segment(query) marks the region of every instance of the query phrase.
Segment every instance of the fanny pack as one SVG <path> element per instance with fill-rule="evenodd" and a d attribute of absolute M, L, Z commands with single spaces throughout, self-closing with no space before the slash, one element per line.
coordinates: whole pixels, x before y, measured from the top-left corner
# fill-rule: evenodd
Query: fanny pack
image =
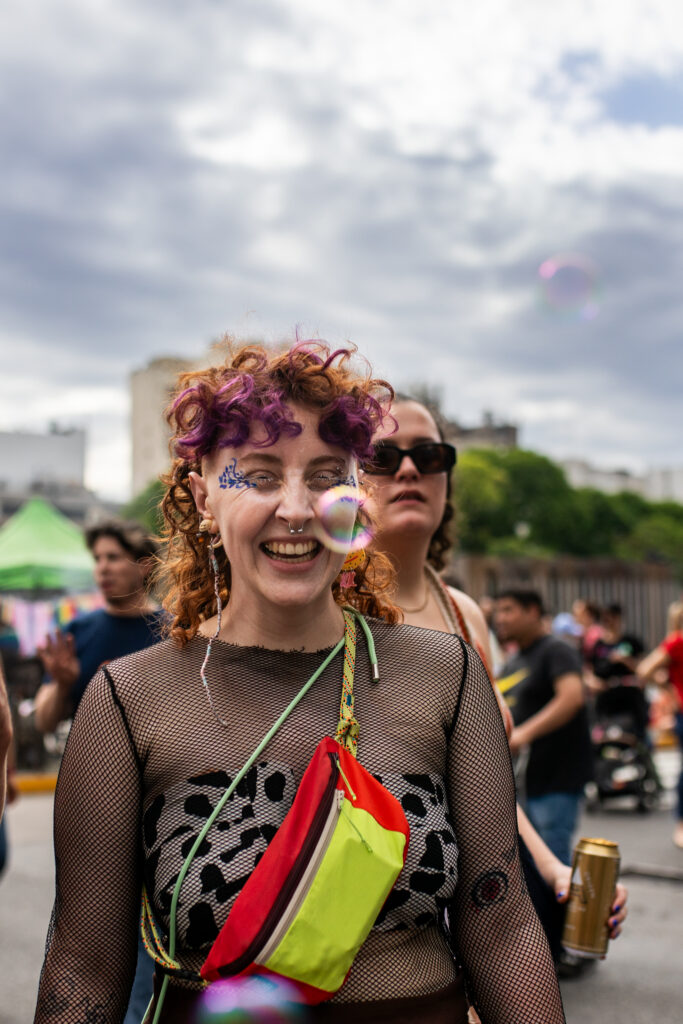
<path fill-rule="evenodd" d="M 399 801 L 355 759 L 359 727 L 354 715 L 355 617 L 360 623 L 367 639 L 375 681 L 378 677 L 373 639 L 363 617 L 352 609 L 344 609 L 345 636 L 306 683 L 233 780 L 199 834 L 178 877 L 171 904 L 169 952 L 160 941 L 147 895 L 143 893 L 143 940 L 166 975 L 153 1020 L 158 1021 L 170 974 L 198 981 L 196 973 L 185 971 L 175 959 L 175 915 L 181 885 L 198 847 L 237 785 L 303 696 L 343 646 L 344 660 L 340 717 L 335 737 L 321 739 L 302 779 L 291 808 L 235 902 L 202 967 L 200 977 L 206 983 L 226 977 L 259 973 L 281 976 L 295 983 L 302 1003 L 315 1004 L 330 998 L 342 986 L 354 959 L 372 927 L 405 862 L 409 838 L 409 826 Z"/>
<path fill-rule="evenodd" d="M 404 864 L 408 840 L 408 825 L 399 801 L 357 762 L 349 751 L 329 736 L 320 742 L 300 784 L 293 805 L 234 904 L 227 919 L 202 968 L 201 975 L 205 980 L 256 972 L 277 974 L 296 982 L 303 1002 L 314 1004 L 329 998 L 341 987 L 357 953 L 368 934 Z"/>

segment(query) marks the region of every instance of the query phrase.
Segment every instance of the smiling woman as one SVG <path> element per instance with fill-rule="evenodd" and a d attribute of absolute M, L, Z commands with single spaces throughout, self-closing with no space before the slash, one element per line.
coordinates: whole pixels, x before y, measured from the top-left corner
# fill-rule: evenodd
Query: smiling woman
<path fill-rule="evenodd" d="M 458 637 L 399 624 L 388 560 L 378 552 L 354 550 L 352 512 L 365 516 L 358 464 L 374 462 L 373 435 L 392 430 L 390 386 L 354 369 L 351 350 L 332 352 L 321 342 L 306 342 L 278 354 L 253 346 L 236 350 L 223 365 L 184 376 L 169 414 L 175 455 L 165 497 L 169 638 L 150 650 L 108 665 L 91 681 L 74 723 L 62 764 L 55 800 L 57 900 L 41 981 L 36 1021 L 67 1024 L 88 1020 L 120 1024 L 134 967 L 134 927 L 142 893 L 146 936 L 158 964 L 155 998 L 146 1019 L 155 1024 L 178 1024 L 202 1017 L 205 979 L 212 981 L 205 997 L 225 991 L 223 975 L 238 975 L 226 994 L 245 1005 L 244 975 L 294 981 L 294 998 L 309 1004 L 309 1020 L 463 1024 L 467 1014 L 462 978 L 439 926 L 446 904 L 474 1000 L 487 1024 L 558 1024 L 564 1019 L 552 962 L 521 877 L 514 812 L 514 784 L 504 730 L 488 678 L 478 657 Z M 417 493 L 395 513 L 405 527 L 427 513 Z M 321 747 L 332 787 L 310 781 Z M 342 514 L 332 525 L 322 522 L 340 493 Z M 253 902 L 268 904 L 254 926 Z M 365 801 L 369 786 L 378 798 L 374 811 Z M 339 540 L 348 529 L 348 556 Z"/>
<path fill-rule="evenodd" d="M 318 341 L 299 345 L 275 358 L 253 345 L 238 351 L 230 365 L 186 374 L 179 379 L 179 393 L 167 415 L 176 432 L 176 458 L 168 478 L 163 506 L 167 525 L 168 555 L 163 574 L 170 590 L 166 604 L 173 616 L 171 634 L 183 644 L 195 634 L 201 622 L 217 613 L 214 582 L 206 573 L 206 549 L 198 525 L 203 517 L 220 535 L 222 543 L 216 554 L 220 570 L 220 598 L 227 607 L 225 638 L 231 633 L 230 601 L 234 609 L 239 596 L 241 619 L 250 612 L 253 583 L 260 587 L 265 628 L 289 631 L 288 621 L 296 605 L 317 600 L 320 585 L 331 575 L 328 603 L 351 605 L 363 613 L 395 622 L 399 613 L 386 595 L 394 580 L 387 559 L 368 550 L 355 569 L 354 587 L 342 588 L 339 573 L 345 559 L 326 549 L 309 533 L 316 519 L 316 500 L 330 488 L 358 481 L 358 462 L 371 456 L 373 431 L 390 418 L 386 412 L 392 393 L 386 382 L 359 375 L 349 367 L 350 351 L 332 353 Z M 315 616 L 308 631 L 320 647 L 319 621 Z M 307 643 L 298 626 L 299 642 Z M 307 569 L 291 574 L 300 565 Z"/>

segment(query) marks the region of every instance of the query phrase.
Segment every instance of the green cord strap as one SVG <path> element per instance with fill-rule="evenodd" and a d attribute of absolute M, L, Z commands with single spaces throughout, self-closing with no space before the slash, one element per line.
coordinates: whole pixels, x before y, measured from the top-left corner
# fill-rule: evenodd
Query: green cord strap
<path fill-rule="evenodd" d="M 343 610 L 345 628 L 344 635 L 304 685 L 253 752 L 228 787 L 199 833 L 189 852 L 178 876 L 172 896 L 170 911 L 169 948 L 165 951 L 152 920 L 151 908 L 147 894 L 143 889 L 143 901 L 141 929 L 146 947 L 165 972 L 152 1024 L 158 1024 L 165 999 L 171 973 L 183 974 L 181 966 L 175 959 L 176 939 L 176 913 L 181 888 L 196 853 L 220 812 L 243 778 L 298 704 L 342 648 L 345 648 L 342 705 L 348 684 L 347 675 L 350 670 L 351 720 L 348 731 L 352 732 L 355 723 L 355 738 L 343 743 L 350 749 L 348 742 L 357 743 L 358 724 L 353 717 L 353 671 L 355 663 L 355 620 L 359 621 L 367 642 L 374 680 L 379 679 L 373 637 L 362 615 L 354 608 L 346 605 Z M 351 643 L 353 647 L 353 652 L 348 661 L 346 655 Z M 156 953 L 151 950 L 156 946 Z"/>

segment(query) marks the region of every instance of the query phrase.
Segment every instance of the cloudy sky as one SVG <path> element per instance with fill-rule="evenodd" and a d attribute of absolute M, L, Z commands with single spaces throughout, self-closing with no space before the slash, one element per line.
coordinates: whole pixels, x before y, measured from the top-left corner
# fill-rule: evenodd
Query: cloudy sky
<path fill-rule="evenodd" d="M 404 388 L 422 382 L 441 388 L 446 411 L 464 423 L 478 422 L 484 409 L 520 425 L 522 443 L 550 454 L 633 468 L 682 464 L 680 398 L 683 391 L 683 8 L 677 0 L 476 0 L 347 0 L 337 5 L 311 0 L 59 0 L 4 0 L 0 17 L 0 429 L 43 429 L 50 420 L 88 427 L 88 484 L 106 495 L 125 498 L 129 489 L 128 376 L 154 356 L 172 354 L 196 356 L 224 331 L 276 340 L 295 331 L 358 344 L 378 372 Z M 571 268 L 557 271 L 558 293 L 543 301 L 538 268 L 546 259 L 576 252 L 587 262 L 586 293 L 575 298 Z"/>

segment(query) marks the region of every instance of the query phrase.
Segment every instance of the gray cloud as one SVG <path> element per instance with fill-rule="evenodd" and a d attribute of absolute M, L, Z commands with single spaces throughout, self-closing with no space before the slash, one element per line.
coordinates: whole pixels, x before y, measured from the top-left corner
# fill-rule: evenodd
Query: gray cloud
<path fill-rule="evenodd" d="M 3 313 L 0 343 L 12 353 L 11 372 L 39 387 L 119 387 L 123 396 L 129 371 L 158 353 L 197 353 L 226 328 L 280 337 L 295 328 L 357 342 L 381 372 L 406 387 L 418 379 L 443 385 L 447 409 L 465 421 L 486 408 L 529 421 L 522 439 L 550 452 L 658 463 L 682 461 L 672 427 L 683 382 L 680 353 L 681 205 L 677 180 L 655 168 L 621 173 L 615 154 L 612 178 L 595 174 L 588 150 L 580 171 L 560 173 L 572 146 L 557 154 L 558 174 L 549 174 L 542 125 L 532 140 L 544 157 L 535 169 L 515 165 L 509 139 L 497 139 L 479 109 L 453 105 L 452 123 L 436 124 L 430 142 L 414 148 L 378 90 L 352 77 L 343 34 L 338 55 L 319 57 L 316 30 L 296 3 L 242 3 L 105 7 L 101 25 L 75 0 L 56 11 L 43 6 L 41 33 L 30 33 L 29 15 L 17 5 L 0 47 L 4 67 L 0 109 L 0 296 Z M 546 314 L 537 301 L 537 267 L 545 257 L 566 249 L 587 253 L 600 266 L 601 312 L 585 325 Z M 573 47 L 528 88 L 528 122 L 561 108 L 574 87 L 593 99 L 587 110 L 600 110 L 604 66 L 599 51 Z M 110 437 L 124 419 L 113 417 L 98 433 Z"/>

